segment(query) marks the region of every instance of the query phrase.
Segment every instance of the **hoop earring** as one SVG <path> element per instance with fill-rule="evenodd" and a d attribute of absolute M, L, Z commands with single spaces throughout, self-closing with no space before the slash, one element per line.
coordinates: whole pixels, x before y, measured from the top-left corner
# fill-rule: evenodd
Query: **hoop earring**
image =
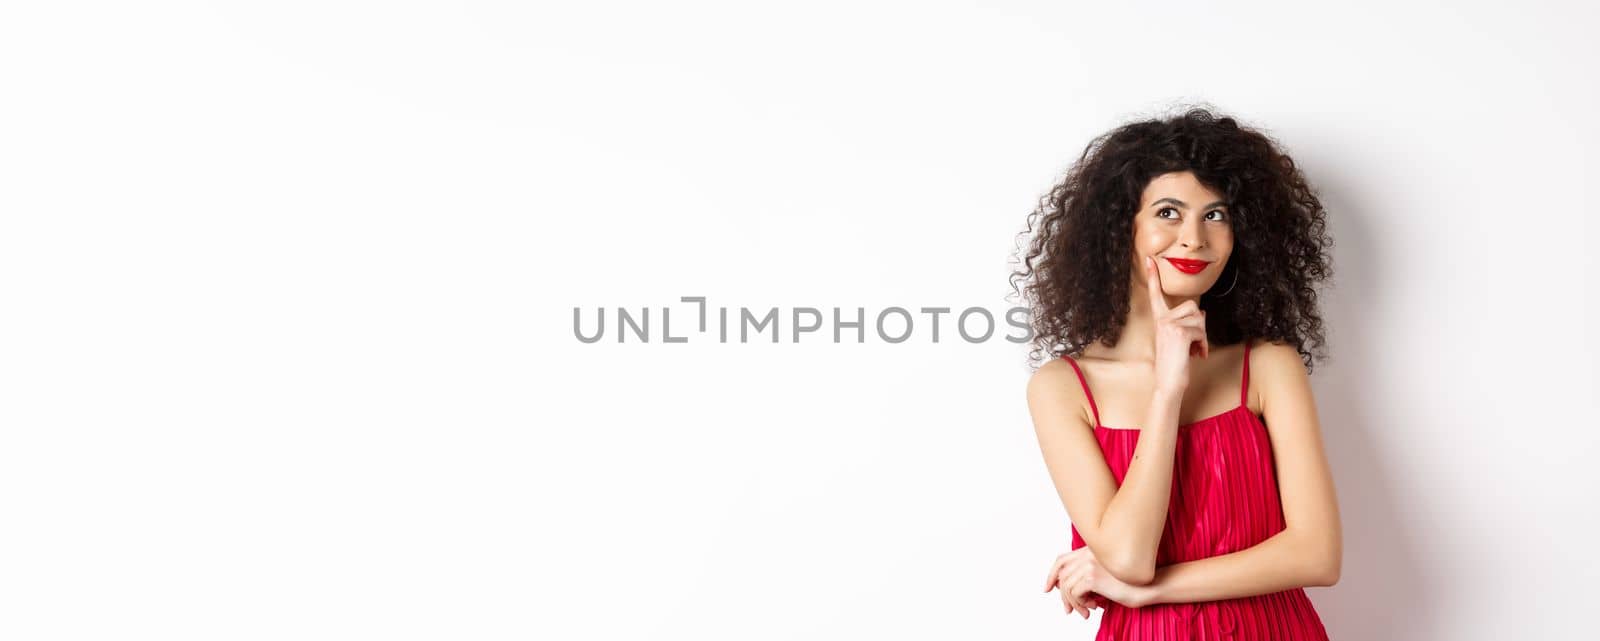
<path fill-rule="evenodd" d="M 1229 288 L 1220 294 L 1214 295 L 1217 297 L 1222 297 L 1231 292 L 1234 287 L 1237 283 L 1238 277 L 1238 271 L 1236 268 L 1234 275 L 1233 282 L 1231 283 Z"/>

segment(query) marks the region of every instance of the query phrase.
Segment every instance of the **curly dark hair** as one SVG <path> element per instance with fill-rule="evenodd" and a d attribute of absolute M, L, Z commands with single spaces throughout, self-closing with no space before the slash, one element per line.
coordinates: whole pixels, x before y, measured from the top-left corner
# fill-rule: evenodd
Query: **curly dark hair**
<path fill-rule="evenodd" d="M 1144 190 L 1153 178 L 1167 173 L 1189 171 L 1207 188 L 1223 194 L 1229 203 L 1235 247 L 1216 286 L 1201 296 L 1199 306 L 1207 312 L 1207 339 L 1214 345 L 1234 344 L 1249 338 L 1282 341 L 1296 347 L 1309 371 L 1323 354 L 1324 338 L 1315 285 L 1332 275 L 1324 206 L 1296 164 L 1269 135 L 1202 107 L 1190 107 L 1178 116 L 1127 123 L 1093 139 L 1060 182 L 1043 195 L 1020 236 L 1033 236 L 1010 279 L 1014 295 L 1023 280 L 1033 336 L 1028 362 L 1037 368 L 1047 351 L 1052 359 L 1064 354 L 1079 354 L 1096 340 L 1109 347 L 1116 345 L 1129 312 L 1133 223 Z"/>

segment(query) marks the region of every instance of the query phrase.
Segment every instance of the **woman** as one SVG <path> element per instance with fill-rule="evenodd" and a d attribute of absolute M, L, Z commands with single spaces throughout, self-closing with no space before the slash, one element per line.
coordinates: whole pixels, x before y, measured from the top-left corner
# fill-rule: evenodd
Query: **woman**
<path fill-rule="evenodd" d="M 1198 107 L 1173 118 L 1130 123 L 1096 138 L 1028 220 L 1033 239 L 1014 281 L 1025 279 L 1034 332 L 1033 356 L 1052 355 L 1029 379 L 1027 399 L 1046 466 L 1072 523 L 1072 551 L 1055 559 L 1044 590 L 1058 589 L 1069 613 L 1104 607 L 1096 639 L 1130 641 L 1166 639 L 1327 639 L 1325 628 L 1302 588 L 1336 584 L 1341 566 L 1341 531 L 1333 482 L 1325 457 L 1309 374 L 1324 338 L 1314 285 L 1330 276 L 1324 208 L 1302 174 L 1269 136 Z"/>

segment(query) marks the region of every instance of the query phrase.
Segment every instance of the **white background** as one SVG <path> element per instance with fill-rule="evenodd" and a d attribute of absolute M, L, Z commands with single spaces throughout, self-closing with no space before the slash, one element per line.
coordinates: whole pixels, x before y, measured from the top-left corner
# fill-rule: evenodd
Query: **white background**
<path fill-rule="evenodd" d="M 326 2 L 252 3 L 11 3 L 0 13 L 0 636 L 9 639 L 1091 639 L 1094 628 L 1039 591 L 1052 557 L 1068 548 L 1067 518 L 1047 478 L 1024 403 L 1025 348 L 999 339 L 975 345 L 919 329 L 907 343 L 832 344 L 826 330 L 795 342 L 727 344 L 693 333 L 683 296 L 706 296 L 713 308 L 1008 307 L 1010 256 L 1029 209 L 1096 133 L 1181 103 L 1203 102 L 1274 133 L 1305 169 L 1329 206 L 1337 278 L 1323 298 L 1332 355 L 1313 375 L 1346 530 L 1343 581 L 1308 590 L 1335 639 L 1572 639 L 1591 633 L 1597 558 L 1596 290 L 1594 17 L 1547 3 L 1336 4 L 820 2 L 793 4 Z M 673 307 L 676 344 L 575 340 L 572 309 Z"/>

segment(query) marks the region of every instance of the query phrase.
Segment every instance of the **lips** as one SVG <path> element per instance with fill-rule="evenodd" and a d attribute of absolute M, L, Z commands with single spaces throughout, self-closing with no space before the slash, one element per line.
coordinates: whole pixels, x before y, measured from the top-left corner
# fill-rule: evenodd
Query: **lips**
<path fill-rule="evenodd" d="M 1167 257 L 1165 259 L 1178 270 L 1187 274 L 1196 274 L 1204 270 L 1210 261 L 1192 260 Z"/>

